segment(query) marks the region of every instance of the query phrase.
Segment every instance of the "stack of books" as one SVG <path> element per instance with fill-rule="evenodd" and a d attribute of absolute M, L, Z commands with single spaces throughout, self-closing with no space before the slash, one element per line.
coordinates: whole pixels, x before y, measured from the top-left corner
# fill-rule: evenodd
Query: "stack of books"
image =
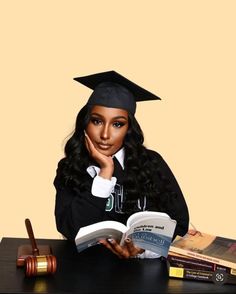
<path fill-rule="evenodd" d="M 183 237 L 177 236 L 170 246 L 167 258 L 169 277 L 195 280 L 213 282 L 217 284 L 223 284 L 225 283 L 236 284 L 236 240 L 212 235 L 193 230 L 189 230 L 187 234 Z"/>

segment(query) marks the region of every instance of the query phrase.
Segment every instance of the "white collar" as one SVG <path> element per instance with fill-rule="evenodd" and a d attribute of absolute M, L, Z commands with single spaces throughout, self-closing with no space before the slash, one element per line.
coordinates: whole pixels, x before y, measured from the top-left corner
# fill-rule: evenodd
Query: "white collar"
<path fill-rule="evenodd" d="M 124 162 L 125 150 L 123 146 L 118 152 L 113 155 L 113 157 L 117 157 L 116 158 L 120 164 L 123 170 L 124 170 Z"/>

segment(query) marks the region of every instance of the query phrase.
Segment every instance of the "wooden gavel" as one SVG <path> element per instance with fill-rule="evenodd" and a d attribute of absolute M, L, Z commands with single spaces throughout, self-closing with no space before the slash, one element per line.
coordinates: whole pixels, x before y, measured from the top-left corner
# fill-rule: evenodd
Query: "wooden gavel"
<path fill-rule="evenodd" d="M 25 273 L 27 277 L 42 275 L 52 274 L 56 272 L 57 265 L 56 258 L 55 256 L 51 254 L 45 255 L 39 255 L 39 250 L 37 246 L 33 231 L 30 220 L 29 219 L 25 219 L 25 223 L 28 235 L 31 243 L 32 249 L 32 255 L 28 255 L 25 260 Z"/>

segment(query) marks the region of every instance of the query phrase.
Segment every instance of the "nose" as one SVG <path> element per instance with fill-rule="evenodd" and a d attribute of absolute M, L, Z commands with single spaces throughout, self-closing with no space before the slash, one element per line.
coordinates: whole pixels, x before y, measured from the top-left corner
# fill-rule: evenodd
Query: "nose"
<path fill-rule="evenodd" d="M 101 131 L 100 136 L 102 140 L 108 140 L 110 138 L 110 134 L 109 127 L 108 125 L 104 125 Z"/>

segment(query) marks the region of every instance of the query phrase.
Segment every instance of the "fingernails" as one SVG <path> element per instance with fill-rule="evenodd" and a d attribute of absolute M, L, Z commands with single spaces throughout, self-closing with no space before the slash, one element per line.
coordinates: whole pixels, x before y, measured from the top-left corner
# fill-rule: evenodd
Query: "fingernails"
<path fill-rule="evenodd" d="M 112 238 L 108 238 L 107 241 L 111 243 L 114 243 L 114 240 Z"/>

